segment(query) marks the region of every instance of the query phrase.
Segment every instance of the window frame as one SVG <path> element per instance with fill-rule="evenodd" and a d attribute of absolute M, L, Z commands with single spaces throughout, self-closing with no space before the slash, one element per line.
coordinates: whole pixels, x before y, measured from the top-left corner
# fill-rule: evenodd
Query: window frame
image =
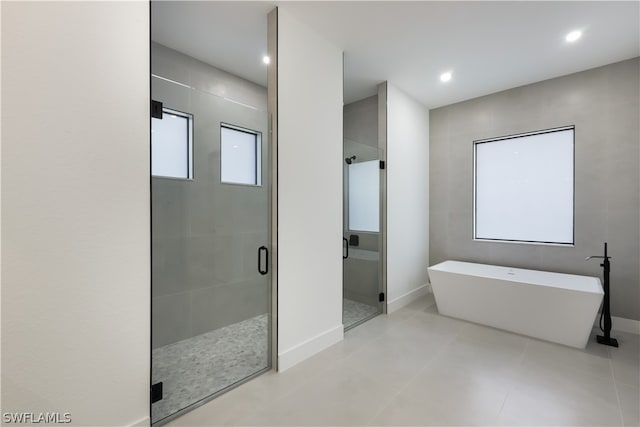
<path fill-rule="evenodd" d="M 220 166 L 219 179 L 219 183 L 225 185 L 252 187 L 263 187 L 262 170 L 262 132 L 244 127 L 225 122 L 220 122 L 219 131 Z M 223 140 L 222 133 L 224 128 L 231 130 L 248 134 L 253 135 L 255 139 L 255 163 L 254 167 L 255 175 L 255 184 L 252 184 L 236 182 L 223 181 L 222 177 L 223 157 Z"/>
<path fill-rule="evenodd" d="M 150 165 L 151 169 L 151 176 L 154 178 L 184 181 L 193 181 L 195 176 L 194 157 L 194 114 L 189 113 L 167 107 L 163 107 L 162 111 L 163 113 L 163 118 L 158 120 L 163 120 L 165 119 L 164 115 L 167 114 L 176 116 L 187 119 L 187 177 L 181 177 L 158 175 L 153 174 L 153 164 Z M 153 150 L 153 134 L 151 137 L 151 150 Z M 150 159 L 154 159 L 152 155 Z M 153 130 L 153 125 L 151 127 Z"/>
<path fill-rule="evenodd" d="M 576 225 L 575 220 L 575 205 L 576 184 L 575 137 L 576 132 L 575 125 L 568 125 L 559 127 L 540 130 L 478 140 L 473 140 L 473 183 L 472 206 L 472 240 L 479 242 L 508 243 L 517 244 L 549 246 L 568 247 L 575 247 L 576 234 L 575 229 Z M 564 131 L 572 130 L 572 232 L 571 242 L 558 242 L 544 241 L 489 238 L 482 237 L 482 238 L 477 237 L 477 148 L 479 144 L 502 141 L 512 139 Z"/>

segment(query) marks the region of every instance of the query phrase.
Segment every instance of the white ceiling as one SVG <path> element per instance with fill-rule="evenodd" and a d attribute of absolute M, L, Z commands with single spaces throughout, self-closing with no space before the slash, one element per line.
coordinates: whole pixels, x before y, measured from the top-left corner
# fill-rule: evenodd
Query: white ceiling
<path fill-rule="evenodd" d="M 345 104 L 374 94 L 377 83 L 387 80 L 431 108 L 449 104 L 518 86 L 580 71 L 640 55 L 640 2 L 592 2 L 572 1 L 566 2 L 512 1 L 431 2 L 425 1 L 403 2 L 392 1 L 384 2 L 279 2 L 279 4 L 345 51 Z M 266 85 L 266 69 L 260 61 L 266 50 L 266 15 L 277 3 L 267 2 L 154 2 L 152 8 L 152 38 L 156 41 L 262 85 Z M 584 34 L 578 42 L 570 45 L 563 40 L 567 32 L 580 28 Z M 439 81 L 439 75 L 445 71 L 453 71 L 453 79 L 445 85 Z"/>
<path fill-rule="evenodd" d="M 152 40 L 231 73 L 266 87 L 267 83 L 266 65 L 262 63 L 262 59 L 267 53 L 267 14 L 276 7 L 273 2 L 215 1 L 151 1 L 151 36 Z"/>

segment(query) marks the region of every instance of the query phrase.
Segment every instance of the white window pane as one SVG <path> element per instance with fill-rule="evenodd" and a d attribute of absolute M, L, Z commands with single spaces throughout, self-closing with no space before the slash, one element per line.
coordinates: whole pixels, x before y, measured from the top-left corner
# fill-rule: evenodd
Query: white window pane
<path fill-rule="evenodd" d="M 163 119 L 152 118 L 152 175 L 163 177 L 183 178 L 185 179 L 190 178 L 190 127 L 189 118 L 185 116 L 170 113 L 165 110 L 163 114 Z"/>
<path fill-rule="evenodd" d="M 348 204 L 349 230 L 362 231 L 379 232 L 379 160 L 348 164 Z"/>
<path fill-rule="evenodd" d="M 475 238 L 480 239 L 490 239 L 567 244 L 573 244 L 574 160 L 574 128 L 487 142 L 476 143 L 476 169 Z"/>
<path fill-rule="evenodd" d="M 253 185 L 260 185 L 260 177 L 258 165 L 260 156 L 260 149 L 257 134 L 226 127 L 221 127 L 221 181 L 225 183 L 231 183 Z"/>

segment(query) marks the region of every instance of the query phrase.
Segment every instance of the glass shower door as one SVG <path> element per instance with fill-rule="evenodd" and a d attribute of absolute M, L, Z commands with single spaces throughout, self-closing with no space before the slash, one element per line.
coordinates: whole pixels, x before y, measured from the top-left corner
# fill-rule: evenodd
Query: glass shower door
<path fill-rule="evenodd" d="M 270 312 L 271 282 L 269 269 L 270 215 L 270 191 L 268 113 L 261 109 L 218 96 L 196 87 L 190 81 L 179 81 L 174 77 L 161 74 L 164 70 L 154 70 L 152 81 L 152 98 L 163 105 L 155 104 L 155 111 L 162 111 L 162 118 L 153 118 L 152 129 L 152 367 L 152 401 L 151 414 L 153 423 L 166 420 L 186 408 L 204 401 L 270 367 Z"/>
<path fill-rule="evenodd" d="M 382 312 L 381 294 L 382 290 L 380 252 L 381 244 L 381 209 L 380 188 L 381 178 L 380 169 L 381 151 L 377 148 L 345 138 L 344 143 L 344 227 L 343 244 L 344 248 L 343 289 L 343 323 L 346 330 L 353 327 L 377 315 Z"/>

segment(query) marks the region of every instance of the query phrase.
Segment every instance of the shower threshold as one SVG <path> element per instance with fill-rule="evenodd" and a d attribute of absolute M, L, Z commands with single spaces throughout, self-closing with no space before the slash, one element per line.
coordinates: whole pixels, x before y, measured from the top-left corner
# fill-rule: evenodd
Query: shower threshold
<path fill-rule="evenodd" d="M 343 301 L 343 323 L 345 331 L 354 327 L 380 314 L 380 311 L 377 305 L 375 306 L 370 305 L 344 298 Z"/>

